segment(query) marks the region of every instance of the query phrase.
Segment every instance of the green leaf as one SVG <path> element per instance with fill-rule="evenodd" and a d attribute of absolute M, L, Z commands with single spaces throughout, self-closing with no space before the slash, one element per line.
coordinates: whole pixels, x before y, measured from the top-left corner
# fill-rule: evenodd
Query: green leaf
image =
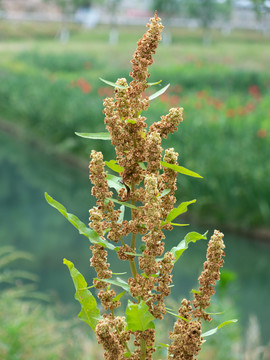
<path fill-rule="evenodd" d="M 159 197 L 160 197 L 160 198 L 165 196 L 170 193 L 171 189 L 164 189 L 161 193 Z"/>
<path fill-rule="evenodd" d="M 182 224 L 174 223 L 170 223 L 170 225 L 175 226 L 188 226 L 191 224 Z"/>
<path fill-rule="evenodd" d="M 138 163 L 140 167 L 144 170 L 146 170 L 146 164 L 145 166 L 144 162 L 140 162 Z"/>
<path fill-rule="evenodd" d="M 129 292 L 129 288 L 130 288 L 129 284 L 120 278 L 118 277 L 115 279 L 100 279 L 96 278 L 96 280 L 102 281 L 113 285 L 121 287 L 122 289 L 128 292 Z"/>
<path fill-rule="evenodd" d="M 134 205 L 124 202 L 122 202 L 118 200 L 111 198 L 106 198 L 106 200 L 112 201 L 118 204 L 120 204 L 127 207 L 134 209 L 136 209 L 138 208 Z"/>
<path fill-rule="evenodd" d="M 163 81 L 161 80 L 158 81 L 153 83 L 148 83 L 149 86 L 157 85 L 161 83 Z"/>
<path fill-rule="evenodd" d="M 172 248 L 170 251 L 171 252 L 172 252 L 175 258 L 174 262 L 175 262 L 179 259 L 183 252 L 187 249 L 190 242 L 194 242 L 194 243 L 199 240 L 204 239 L 202 240 L 207 240 L 207 232 L 204 234 L 203 235 L 196 232 L 189 232 L 185 237 L 177 246 Z"/>
<path fill-rule="evenodd" d="M 122 180 L 121 177 L 118 177 L 114 175 L 108 174 L 106 174 L 106 178 L 108 183 L 108 185 L 110 188 L 114 188 L 117 192 L 122 188 L 125 186 L 120 182 Z"/>
<path fill-rule="evenodd" d="M 112 275 L 124 275 L 128 273 L 126 272 L 116 273 L 112 272 Z"/>
<path fill-rule="evenodd" d="M 167 310 L 166 312 L 176 317 L 181 319 L 182 320 L 186 322 L 189 322 L 189 320 L 179 315 Z"/>
<path fill-rule="evenodd" d="M 170 345 L 159 342 L 159 344 L 163 347 L 164 347 L 168 348 L 169 346 Z"/>
<path fill-rule="evenodd" d="M 76 135 L 80 137 L 91 139 L 107 140 L 111 140 L 110 135 L 109 133 L 102 133 L 104 132 L 98 133 L 81 133 L 75 132 Z"/>
<path fill-rule="evenodd" d="M 121 173 L 123 171 L 123 167 L 122 167 L 118 165 L 116 160 L 111 160 L 109 161 L 105 161 L 105 163 L 107 166 L 108 167 L 112 170 L 116 172 Z"/>
<path fill-rule="evenodd" d="M 128 119 L 124 121 L 127 123 L 134 124 L 138 123 L 137 122 L 137 121 L 133 119 Z"/>
<path fill-rule="evenodd" d="M 211 315 L 220 315 L 225 313 L 225 311 L 221 311 L 223 312 L 210 313 L 212 312 L 206 312 L 206 314 Z"/>
<path fill-rule="evenodd" d="M 75 299 L 80 302 L 81 306 L 81 310 L 78 316 L 80 319 L 84 321 L 94 330 L 98 322 L 101 318 L 100 312 L 97 306 L 97 303 L 94 297 L 91 293 L 87 288 L 87 284 L 84 278 L 80 272 L 74 267 L 73 263 L 63 258 L 63 263 L 67 266 L 70 272 L 76 291 L 75 295 Z"/>
<path fill-rule="evenodd" d="M 125 254 L 133 256 L 141 257 L 144 255 L 142 254 L 135 253 L 129 252 L 124 252 Z"/>
<path fill-rule="evenodd" d="M 125 291 L 124 291 L 120 293 L 111 301 L 115 302 L 119 300 L 120 300 L 120 298 L 127 292 Z"/>
<path fill-rule="evenodd" d="M 99 78 L 100 80 L 108 85 L 110 85 L 110 86 L 122 89 L 126 89 L 129 88 L 121 85 L 119 85 L 110 81 L 108 81 L 102 78 Z"/>
<path fill-rule="evenodd" d="M 193 289 L 189 292 L 191 293 L 195 294 L 193 293 L 197 294 L 201 294 L 201 292 L 197 290 Z"/>
<path fill-rule="evenodd" d="M 182 174 L 194 177 L 203 178 L 203 177 L 196 173 L 184 167 L 178 165 L 172 164 L 162 161 L 161 160 L 161 165 L 164 167 L 170 168 L 170 169 Z"/>
<path fill-rule="evenodd" d="M 166 219 L 164 223 L 163 221 L 161 225 L 163 225 L 169 223 L 179 216 L 187 211 L 187 207 L 191 204 L 196 202 L 196 199 L 193 199 L 193 200 L 185 202 L 182 202 L 178 207 L 171 210 Z"/>
<path fill-rule="evenodd" d="M 222 323 L 215 328 L 212 329 L 202 334 L 201 336 L 204 337 L 210 336 L 214 334 L 221 328 L 224 326 L 225 326 L 232 323 L 235 323 L 239 320 L 235 319 L 231 319 L 233 320 L 228 320 Z"/>
<path fill-rule="evenodd" d="M 128 304 L 126 310 L 126 317 L 127 325 L 126 330 L 137 331 L 144 331 L 148 329 L 154 329 L 155 325 L 153 321 L 155 319 L 153 315 L 149 312 L 149 308 L 146 304 L 145 301 L 141 300 L 139 304 L 133 304 L 129 299 Z"/>
<path fill-rule="evenodd" d="M 170 85 L 169 83 L 168 85 L 167 85 L 158 91 L 153 94 L 149 96 L 149 100 L 152 100 L 161 95 L 167 90 Z"/>
<path fill-rule="evenodd" d="M 122 223 L 124 219 L 125 210 L 125 206 L 123 205 L 121 205 L 120 208 L 121 213 L 118 220 L 117 219 L 117 223 Z"/>
<path fill-rule="evenodd" d="M 106 248 L 117 251 L 119 248 L 110 243 L 105 239 L 101 239 L 97 233 L 97 232 L 89 228 L 76 216 L 67 212 L 66 208 L 61 204 L 55 200 L 49 195 L 45 192 L 45 197 L 47 202 L 53 207 L 57 209 L 74 227 L 78 229 L 79 233 L 85 236 L 89 239 L 91 243 L 96 244 L 98 244 Z"/>

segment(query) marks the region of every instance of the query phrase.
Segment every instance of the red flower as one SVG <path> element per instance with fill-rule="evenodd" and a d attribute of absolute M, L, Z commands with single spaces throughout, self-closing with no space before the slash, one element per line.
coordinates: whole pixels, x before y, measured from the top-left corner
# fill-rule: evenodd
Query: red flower
<path fill-rule="evenodd" d="M 229 109 L 226 110 L 226 115 L 229 119 L 230 118 L 235 116 L 235 112 L 234 109 L 229 108 Z"/>
<path fill-rule="evenodd" d="M 257 132 L 257 137 L 261 138 L 265 138 L 267 135 L 267 130 L 265 129 L 259 129 Z"/>
<path fill-rule="evenodd" d="M 252 97 L 257 99 L 260 98 L 261 94 L 260 95 L 259 87 L 256 85 L 251 85 L 250 87 L 249 85 L 248 91 L 249 93 Z"/>
<path fill-rule="evenodd" d="M 90 93 L 92 90 L 92 86 L 83 78 L 78 79 L 74 84 L 74 82 L 70 83 L 73 85 L 71 86 L 76 86 L 81 88 L 82 92 L 88 94 L 86 93 Z"/>

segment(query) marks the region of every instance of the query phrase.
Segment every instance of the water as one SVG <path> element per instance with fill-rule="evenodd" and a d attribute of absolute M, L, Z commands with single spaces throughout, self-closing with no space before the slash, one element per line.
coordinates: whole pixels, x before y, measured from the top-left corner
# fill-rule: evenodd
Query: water
<path fill-rule="evenodd" d="M 47 204 L 44 198 L 45 191 L 65 205 L 69 212 L 76 214 L 86 224 L 88 220 L 88 210 L 94 205 L 90 193 L 90 186 L 87 167 L 82 171 L 61 162 L 53 155 L 41 152 L 24 143 L 0 133 L 0 223 L 0 245 L 11 244 L 20 250 L 27 250 L 36 256 L 36 261 L 31 263 L 21 262 L 19 268 L 26 268 L 38 274 L 40 279 L 39 289 L 51 295 L 54 301 L 73 302 L 74 290 L 67 269 L 62 263 L 64 257 L 75 263 L 76 267 L 85 275 L 86 279 L 90 284 L 95 274 L 89 267 L 90 250 L 87 238 L 80 236 L 74 228 L 54 209 Z M 241 324 L 244 328 L 248 321 L 249 315 L 254 314 L 258 319 L 263 343 L 270 341 L 270 313 L 269 309 L 270 287 L 270 246 L 237 236 L 226 234 L 226 256 L 224 271 L 232 272 L 236 275 L 236 279 L 228 284 L 225 297 L 233 309 L 232 313 L 238 316 Z M 184 296 L 190 298 L 190 290 L 197 287 L 197 278 L 200 273 L 205 256 L 207 243 L 203 241 L 191 245 L 193 251 L 186 251 L 174 270 L 175 285 L 172 291 L 173 297 L 176 302 Z M 166 242 L 167 250 L 177 244 L 188 231 L 206 231 L 191 226 L 187 229 L 179 228 L 168 234 Z M 119 271 L 119 263 L 115 256 L 109 260 L 114 271 Z M 208 229 L 210 234 L 214 229 Z M 89 154 L 91 149 L 89 142 Z M 219 296 L 223 295 L 219 290 Z"/>

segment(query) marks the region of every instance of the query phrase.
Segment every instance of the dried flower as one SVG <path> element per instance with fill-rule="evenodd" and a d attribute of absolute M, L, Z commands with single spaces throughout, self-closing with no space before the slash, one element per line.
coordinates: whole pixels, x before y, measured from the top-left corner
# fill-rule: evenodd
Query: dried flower
<path fill-rule="evenodd" d="M 204 319 L 211 322 L 211 317 L 202 310 L 206 309 L 210 304 L 210 300 L 211 296 L 215 293 L 214 285 L 216 284 L 216 281 L 220 279 L 220 269 L 223 265 L 224 260 L 221 257 L 225 255 L 223 250 L 225 247 L 223 240 L 223 235 L 220 231 L 215 230 L 213 235 L 210 240 L 208 245 L 207 256 L 207 260 L 204 264 L 204 270 L 201 274 L 199 278 L 200 287 L 199 288 L 199 292 L 194 294 L 195 299 L 193 300 L 193 304 L 196 309 L 193 313 L 195 317 Z"/>
<path fill-rule="evenodd" d="M 179 314 L 183 319 L 179 318 L 175 323 L 173 331 L 169 335 L 173 342 L 168 349 L 169 359 L 186 360 L 193 360 L 195 355 L 196 357 L 201 347 L 202 340 L 201 335 L 201 322 L 192 320 L 191 311 L 192 313 L 192 308 L 190 305 L 190 301 L 183 299 L 179 310 Z"/>

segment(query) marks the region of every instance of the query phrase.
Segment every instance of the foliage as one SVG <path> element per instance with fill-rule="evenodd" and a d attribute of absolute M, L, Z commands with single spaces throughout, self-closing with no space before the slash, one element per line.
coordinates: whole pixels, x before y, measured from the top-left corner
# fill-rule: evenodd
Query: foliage
<path fill-rule="evenodd" d="M 34 360 L 38 357 L 41 360 L 71 359 L 78 358 L 87 360 L 88 355 L 79 343 L 89 346 L 93 345 L 90 339 L 87 339 L 76 322 L 72 321 L 61 320 L 55 315 L 60 311 L 43 301 L 48 301 L 48 297 L 43 294 L 36 291 L 35 284 L 38 280 L 36 276 L 30 272 L 23 270 L 18 270 L 14 264 L 21 260 L 33 260 L 33 256 L 27 253 L 15 250 L 12 246 L 0 246 L 0 282 L 2 286 L 0 297 L 0 358 L 7 360 L 25 359 Z"/>
<path fill-rule="evenodd" d="M 194 298 L 192 302 L 184 298 L 176 315 L 165 306 L 165 299 L 170 293 L 172 278 L 171 273 L 175 263 L 187 248 L 190 242 L 206 239 L 206 235 L 191 232 L 175 247 L 164 253 L 165 230 L 173 230 L 175 218 L 187 211 L 187 207 L 197 200 L 183 202 L 174 208 L 177 173 L 197 178 L 201 175 L 178 165 L 178 155 L 173 148 L 166 149 L 164 156 L 161 141 L 177 130 L 177 126 L 183 121 L 183 108 L 177 107 L 170 109 L 168 114 L 147 128 L 145 113 L 153 99 L 163 95 L 168 86 L 145 97 L 145 90 L 161 82 L 149 83 L 148 66 L 153 63 L 152 57 L 161 38 L 160 34 L 163 27 L 155 13 L 147 32 L 140 41 L 131 61 L 132 69 L 130 75 L 133 79 L 129 84 L 125 78 L 120 78 L 114 83 L 103 80 L 114 88 L 114 98 L 108 97 L 103 101 L 106 126 L 116 153 L 116 159 L 105 163 L 101 152 L 92 150 L 89 169 L 92 185 L 92 195 L 96 197 L 96 205 L 90 211 L 90 230 L 74 215 L 67 212 L 66 208 L 46 193 L 45 196 L 48 203 L 59 211 L 78 231 L 89 239 L 92 251 L 91 266 L 95 269 L 97 276 L 90 287 L 81 273 L 75 268 L 73 262 L 63 259 L 69 270 L 76 290 L 75 297 L 81 304 L 80 318 L 94 330 L 98 343 L 103 346 L 105 359 L 119 359 L 128 358 L 142 360 L 151 359 L 156 349 L 155 336 L 155 322 L 163 319 L 166 312 L 176 317 L 172 332 L 169 333 L 170 344 L 160 344 L 168 349 L 168 359 L 193 358 L 197 356 L 204 338 L 217 332 L 220 328 L 238 320 L 228 320 L 202 334 L 202 320 L 211 321 L 211 315 L 205 311 L 210 306 L 211 296 L 215 293 L 214 286 L 219 278 L 224 254 L 223 234 L 216 230 L 209 242 L 204 270 L 199 278 L 199 289 L 193 291 Z M 107 251 L 116 252 L 120 260 L 129 262 L 131 275 L 128 279 L 116 278 L 107 261 Z M 117 308 L 121 307 L 121 297 L 125 294 L 129 297 L 125 315 L 116 315 Z M 103 310 L 102 317 L 90 288 L 96 288 Z M 103 133 L 95 134 L 77 134 L 92 139 L 109 140 Z M 121 176 L 110 177 L 108 182 L 105 164 Z M 123 187 L 112 186 L 117 192 L 116 197 L 108 185 L 118 181 Z M 114 286 L 120 287 L 125 291 L 117 294 Z M 135 339 L 131 348 L 131 335 Z M 130 207 L 130 217 L 125 214 Z"/>

